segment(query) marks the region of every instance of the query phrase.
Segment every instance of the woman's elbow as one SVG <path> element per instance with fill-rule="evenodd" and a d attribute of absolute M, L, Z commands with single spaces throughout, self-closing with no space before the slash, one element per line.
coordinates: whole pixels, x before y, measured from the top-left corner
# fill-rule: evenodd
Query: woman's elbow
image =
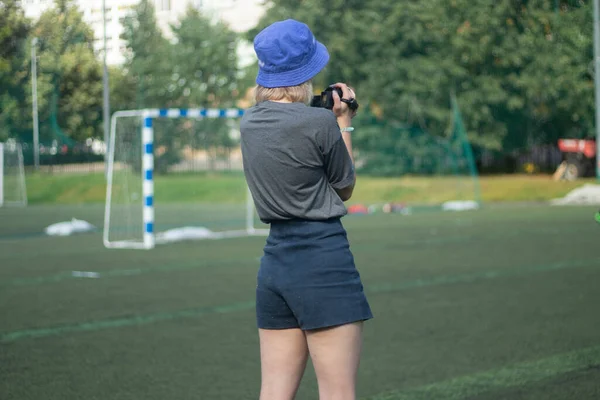
<path fill-rule="evenodd" d="M 344 201 L 344 202 L 349 200 L 352 196 L 354 187 L 352 186 L 337 190 L 336 191 L 341 200 Z"/>

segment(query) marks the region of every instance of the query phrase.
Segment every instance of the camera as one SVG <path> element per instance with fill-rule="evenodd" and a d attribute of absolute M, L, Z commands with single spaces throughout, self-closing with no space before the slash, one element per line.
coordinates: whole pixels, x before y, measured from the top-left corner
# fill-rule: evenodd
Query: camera
<path fill-rule="evenodd" d="M 334 89 L 337 92 L 342 102 L 346 103 L 352 111 L 356 111 L 359 106 L 358 102 L 354 99 L 343 99 L 343 90 L 337 87 L 331 86 L 326 89 L 319 95 L 313 97 L 310 106 L 312 107 L 325 108 L 330 110 L 333 109 L 334 104 L 333 93 Z"/>

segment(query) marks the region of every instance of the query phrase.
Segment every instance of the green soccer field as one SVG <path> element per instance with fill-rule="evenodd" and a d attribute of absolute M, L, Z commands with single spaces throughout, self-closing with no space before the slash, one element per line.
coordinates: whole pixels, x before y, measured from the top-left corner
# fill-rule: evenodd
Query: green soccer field
<path fill-rule="evenodd" d="M 594 221 L 595 207 L 527 207 L 503 206 L 472 212 L 347 216 L 344 221 L 375 317 L 365 325 L 364 353 L 359 374 L 359 398 L 372 400 L 439 399 L 495 400 L 506 399 L 600 399 L 600 245 L 600 225 Z M 67 237 L 46 237 L 40 232 L 49 224 L 78 217 L 101 227 L 103 214 L 101 205 L 66 206 L 36 206 L 20 209 L 0 209 L 0 399 L 71 400 L 257 399 L 260 378 L 258 340 L 254 317 L 255 279 L 264 238 L 248 238 L 189 242 L 160 246 L 150 251 L 104 249 L 100 232 Z M 316 399 L 316 380 L 309 366 L 297 399 Z M 92 277 L 81 277 L 78 272 L 93 272 Z"/>

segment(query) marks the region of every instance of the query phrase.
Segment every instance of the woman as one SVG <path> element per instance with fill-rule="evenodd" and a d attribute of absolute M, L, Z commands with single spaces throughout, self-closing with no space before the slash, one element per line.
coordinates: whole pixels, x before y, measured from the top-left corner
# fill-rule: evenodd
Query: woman
<path fill-rule="evenodd" d="M 256 306 L 260 343 L 262 381 L 260 400 L 282 400 L 294 398 L 310 355 L 317 375 L 320 399 L 355 400 L 355 383 L 361 349 L 362 321 L 373 318 L 340 219 L 347 212 L 343 202 L 351 197 L 355 183 L 350 132 L 353 112 L 335 93 L 333 110 L 306 106 L 312 97 L 312 78 L 324 68 L 329 59 L 327 48 L 317 41 L 305 24 L 292 20 L 272 24 L 256 36 L 253 44 L 259 60 L 255 106 L 247 111 L 241 123 L 242 151 L 245 175 L 260 218 L 271 226 L 257 279 Z M 345 100 L 354 99 L 354 93 L 346 84 L 338 83 Z"/>

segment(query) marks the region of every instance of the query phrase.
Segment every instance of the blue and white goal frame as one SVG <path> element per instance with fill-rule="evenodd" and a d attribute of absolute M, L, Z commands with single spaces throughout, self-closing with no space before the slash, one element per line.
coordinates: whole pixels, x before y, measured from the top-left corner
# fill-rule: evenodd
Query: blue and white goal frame
<path fill-rule="evenodd" d="M 21 144 L 14 141 L 10 141 L 6 143 L 0 142 L 0 207 L 7 206 L 27 206 L 27 195 L 24 168 L 24 159 Z"/>
<path fill-rule="evenodd" d="M 154 183 L 154 139 L 153 120 L 157 118 L 183 118 L 200 119 L 209 118 L 213 119 L 217 118 L 240 119 L 244 113 L 243 109 L 232 108 L 230 109 L 194 108 L 192 109 L 149 109 L 122 111 L 115 112 L 111 119 L 111 127 L 107 161 L 108 165 L 107 172 L 107 186 L 103 238 L 104 245 L 108 248 L 119 248 L 152 249 L 158 242 L 155 234 Z M 117 119 L 124 117 L 140 117 L 142 124 L 142 193 L 143 221 L 141 240 L 110 241 L 109 236 L 112 187 Z M 255 229 L 254 224 L 254 205 L 249 190 L 247 190 L 246 209 L 246 227 L 242 230 L 233 230 L 221 232 L 214 232 L 205 238 L 215 239 L 235 237 L 265 235 L 269 233 L 267 229 Z"/>

